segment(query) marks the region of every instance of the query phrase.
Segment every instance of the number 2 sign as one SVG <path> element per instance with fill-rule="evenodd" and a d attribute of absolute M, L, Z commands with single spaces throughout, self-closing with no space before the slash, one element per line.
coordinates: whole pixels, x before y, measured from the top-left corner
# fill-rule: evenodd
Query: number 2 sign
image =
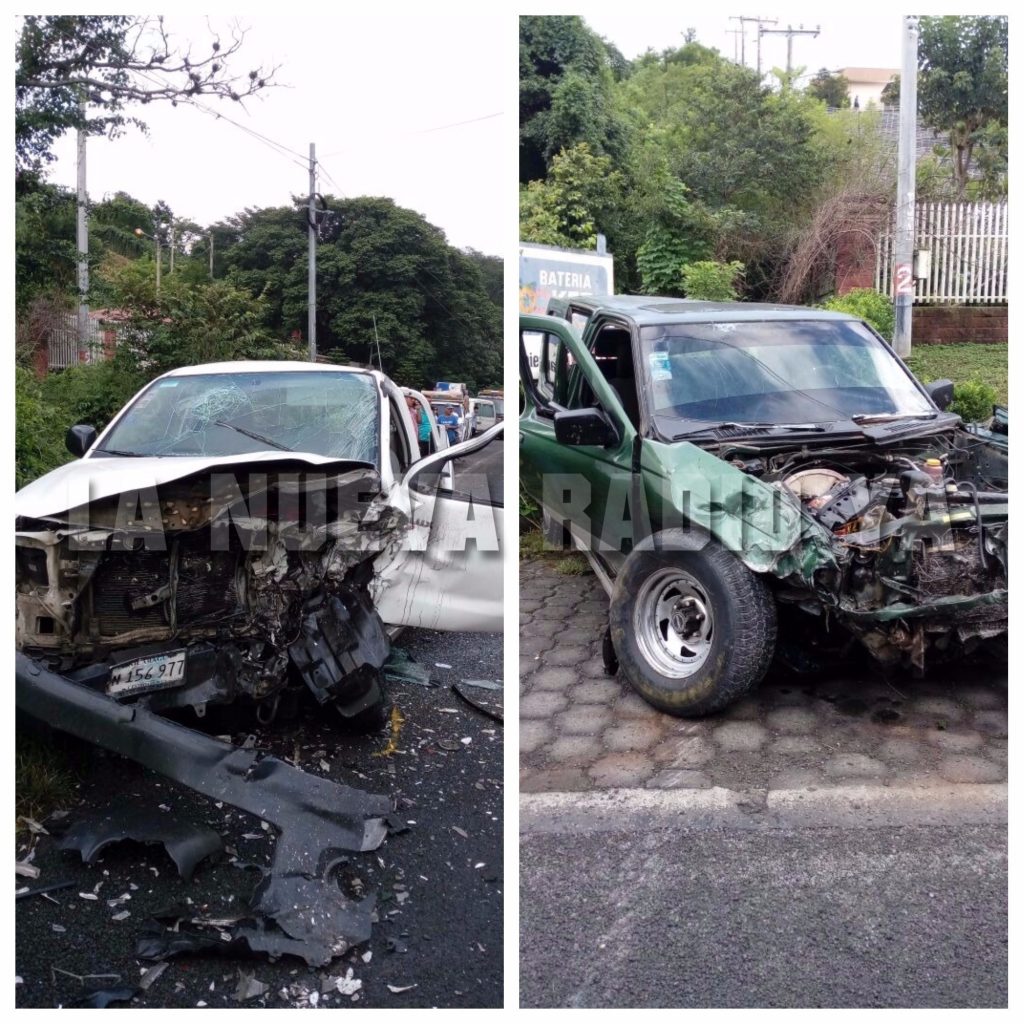
<path fill-rule="evenodd" d="M 911 264 L 900 264 L 896 266 L 894 274 L 894 291 L 897 296 L 902 295 L 913 295 L 914 291 L 914 282 Z"/>

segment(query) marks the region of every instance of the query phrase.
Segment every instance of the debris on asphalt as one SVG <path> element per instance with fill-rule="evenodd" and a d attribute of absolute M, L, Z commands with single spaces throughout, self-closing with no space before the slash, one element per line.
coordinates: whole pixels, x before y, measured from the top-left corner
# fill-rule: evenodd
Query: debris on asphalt
<path fill-rule="evenodd" d="M 34 835 L 48 835 L 50 834 L 45 827 L 35 820 L 27 816 L 18 816 L 15 823 L 24 825 L 28 831 Z"/>
<path fill-rule="evenodd" d="M 121 981 L 121 975 L 118 973 L 92 973 L 83 975 L 55 966 L 51 966 L 51 979 L 55 981 L 55 975 L 59 974 L 76 980 L 83 985 L 87 982 L 92 981 L 110 981 L 115 983 Z"/>
<path fill-rule="evenodd" d="M 492 690 L 503 690 L 503 683 L 491 680 L 475 679 L 466 679 L 462 681 L 462 685 L 478 688 Z"/>
<path fill-rule="evenodd" d="M 432 688 L 438 685 L 431 677 L 429 669 L 413 659 L 406 651 L 400 648 L 392 647 L 388 659 L 384 664 L 382 670 L 386 680 L 392 683 L 409 683 Z"/>
<path fill-rule="evenodd" d="M 269 985 L 259 981 L 255 976 L 239 970 L 237 984 L 232 997 L 237 1002 L 246 1002 L 261 997 L 269 991 Z"/>
<path fill-rule="evenodd" d="M 145 844 L 162 844 L 174 862 L 182 879 L 190 881 L 198 864 L 207 857 L 220 853 L 223 849 L 223 843 L 218 833 L 208 827 L 177 819 L 166 813 L 157 814 L 151 809 L 120 802 L 72 824 L 57 844 L 60 850 L 78 850 L 84 863 L 91 865 L 106 847 L 115 843 L 128 840 Z"/>
<path fill-rule="evenodd" d="M 39 895 L 45 895 L 50 892 L 72 887 L 75 883 L 72 881 L 65 881 L 63 882 L 53 883 L 33 889 L 27 887 L 16 892 L 16 899 L 19 900 Z"/>
<path fill-rule="evenodd" d="M 387 742 L 381 750 L 373 752 L 372 756 L 377 757 L 389 757 L 399 749 L 397 744 L 405 719 L 401 712 L 397 706 L 392 706 L 390 715 L 389 726 L 389 736 Z"/>
<path fill-rule="evenodd" d="M 390 992 L 394 994 L 397 994 L 409 991 L 416 988 L 417 984 L 413 984 L 405 986 L 397 986 L 389 983 L 387 987 Z"/>
<path fill-rule="evenodd" d="M 39 878 L 40 872 L 38 867 L 27 862 L 16 862 L 16 875 L 31 878 Z"/>
<path fill-rule="evenodd" d="M 349 996 L 353 995 L 362 988 L 362 981 L 354 977 L 354 972 L 352 968 L 349 968 L 345 975 L 333 978 L 334 987 L 337 992 L 343 995 Z"/>
<path fill-rule="evenodd" d="M 497 702 L 492 708 L 487 701 L 474 699 L 464 692 L 458 683 L 453 683 L 450 688 L 461 700 L 490 719 L 503 724 L 503 706 Z M 464 681 L 463 685 L 478 685 L 469 681 Z M 493 689 L 501 689 L 499 686 Z"/>
<path fill-rule="evenodd" d="M 128 1003 L 141 991 L 136 987 L 125 987 L 114 989 L 96 990 L 86 994 L 75 1002 L 75 1006 L 85 1008 L 107 1008 L 116 1003 Z"/>
<path fill-rule="evenodd" d="M 167 969 L 169 965 L 165 962 L 161 962 L 156 964 L 148 969 L 144 969 L 138 986 L 143 992 L 148 991 L 152 986 Z"/>

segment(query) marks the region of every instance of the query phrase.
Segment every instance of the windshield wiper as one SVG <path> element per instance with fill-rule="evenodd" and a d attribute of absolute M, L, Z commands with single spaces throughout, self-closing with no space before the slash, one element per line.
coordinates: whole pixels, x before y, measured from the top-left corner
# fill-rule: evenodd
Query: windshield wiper
<path fill-rule="evenodd" d="M 812 423 L 795 423 L 791 424 L 772 422 L 736 422 L 728 421 L 695 428 L 673 436 L 671 440 L 675 441 L 707 433 L 711 433 L 723 429 L 763 429 L 768 428 L 784 432 L 789 431 L 811 432 L 820 433 L 826 431 L 828 425 Z"/>
<path fill-rule="evenodd" d="M 93 454 L 107 454 L 119 457 L 146 457 L 145 453 L 136 452 L 105 448 L 97 448 Z"/>
<path fill-rule="evenodd" d="M 939 415 L 935 412 L 927 412 L 914 414 L 892 413 L 865 413 L 852 414 L 849 419 L 858 425 L 879 422 L 887 422 L 905 419 L 934 419 Z"/>
<path fill-rule="evenodd" d="M 248 437 L 260 442 L 267 444 L 276 449 L 287 451 L 293 451 L 294 449 L 262 435 L 226 421 L 218 420 L 213 424 L 234 430 Z"/>

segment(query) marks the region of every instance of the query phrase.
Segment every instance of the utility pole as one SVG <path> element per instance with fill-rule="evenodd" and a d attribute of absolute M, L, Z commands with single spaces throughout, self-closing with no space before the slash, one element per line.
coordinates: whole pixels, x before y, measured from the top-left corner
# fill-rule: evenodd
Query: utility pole
<path fill-rule="evenodd" d="M 84 98 L 80 100 L 80 112 L 83 122 L 77 133 L 77 249 L 78 253 L 77 278 L 79 297 L 77 316 L 78 338 L 78 350 L 85 350 L 89 337 L 89 311 L 87 300 L 89 285 L 88 256 L 88 202 L 86 182 L 86 143 L 87 135 L 84 122 L 86 114 L 86 102 Z"/>
<path fill-rule="evenodd" d="M 154 234 L 156 261 L 156 294 L 159 298 L 161 287 L 161 278 L 162 260 L 160 246 L 160 232 L 162 225 L 157 225 Z"/>
<path fill-rule="evenodd" d="M 916 137 L 917 108 L 918 17 L 905 16 L 903 28 L 898 150 L 897 213 L 893 291 L 895 309 L 894 350 L 902 359 L 911 355 L 911 332 L 914 290 L 913 261 L 915 208 Z"/>
<path fill-rule="evenodd" d="M 741 62 L 745 67 L 745 27 L 747 22 L 754 23 L 757 27 L 757 71 L 760 79 L 761 73 L 761 26 L 767 24 L 777 24 L 777 19 L 769 19 L 759 16 L 730 16 L 730 20 L 736 20 L 740 22 L 741 28 Z"/>
<path fill-rule="evenodd" d="M 820 26 L 813 29 L 804 29 L 802 25 L 798 28 L 794 30 L 791 25 L 784 29 L 759 29 L 759 35 L 770 34 L 778 34 L 787 36 L 787 62 L 786 69 L 787 73 L 792 71 L 793 64 L 792 57 L 793 37 L 797 35 L 808 35 L 816 37 L 820 34 Z"/>
<path fill-rule="evenodd" d="M 744 22 L 746 19 L 741 16 L 729 16 L 728 20 L 740 22 L 740 29 L 729 30 L 729 33 L 738 38 L 739 44 L 739 62 L 745 67 L 745 27 Z M 734 57 L 736 50 L 736 39 L 734 38 Z"/>
<path fill-rule="evenodd" d="M 214 274 L 214 237 L 212 233 L 209 236 L 209 276 L 212 281 Z"/>
<path fill-rule="evenodd" d="M 175 239 L 175 227 L 173 217 L 170 223 L 170 262 L 169 273 L 174 274 Z"/>
<path fill-rule="evenodd" d="M 316 324 L 316 223 L 315 214 L 316 192 L 315 175 L 316 167 L 315 144 L 310 142 L 309 159 L 309 176 L 308 227 L 309 250 L 308 267 L 308 322 L 309 360 L 315 363 L 317 355 Z"/>

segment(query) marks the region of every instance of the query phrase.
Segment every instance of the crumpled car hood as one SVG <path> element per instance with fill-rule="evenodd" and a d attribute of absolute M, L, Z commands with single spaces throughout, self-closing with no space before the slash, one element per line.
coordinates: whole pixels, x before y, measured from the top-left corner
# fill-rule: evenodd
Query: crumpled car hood
<path fill-rule="evenodd" d="M 27 485 L 15 494 L 15 516 L 37 519 L 51 517 L 94 501 L 123 493 L 164 484 L 200 473 L 264 463 L 294 462 L 316 467 L 345 468 L 374 468 L 368 463 L 308 453 L 281 451 L 262 451 L 231 456 L 88 458 L 78 459 L 54 470 Z"/>

